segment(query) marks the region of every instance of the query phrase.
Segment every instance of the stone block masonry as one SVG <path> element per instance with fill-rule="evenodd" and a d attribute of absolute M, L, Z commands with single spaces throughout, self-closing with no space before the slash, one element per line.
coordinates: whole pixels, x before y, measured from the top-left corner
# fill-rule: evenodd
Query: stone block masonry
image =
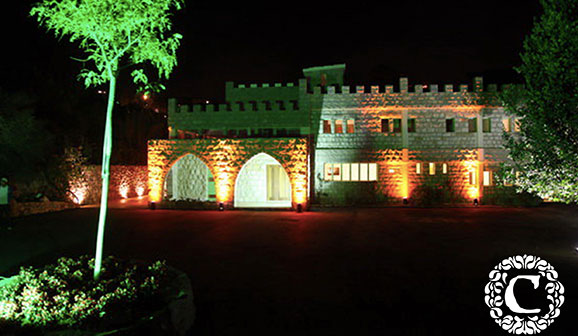
<path fill-rule="evenodd" d="M 244 84 L 226 83 L 226 103 L 217 105 L 186 105 L 169 99 L 169 140 L 155 140 L 149 144 L 149 183 L 152 198 L 162 201 L 162 182 L 175 159 L 186 153 L 193 153 L 206 163 L 214 176 L 218 200 L 230 205 L 234 186 L 234 178 L 246 160 L 260 151 L 270 154 L 285 168 L 292 182 L 301 181 L 303 202 L 323 205 L 400 204 L 406 199 L 415 200 L 446 195 L 445 201 L 455 203 L 483 200 L 483 189 L 493 185 L 492 178 L 501 163 L 509 158 L 502 144 L 504 130 L 511 132 L 515 120 L 506 114 L 497 96 L 497 85 L 484 85 L 482 77 L 476 77 L 470 85 L 409 84 L 408 78 L 401 78 L 398 85 L 347 86 L 343 81 L 345 64 L 304 69 L 304 77 L 295 84 Z M 285 146 L 298 146 L 289 151 Z"/>
<path fill-rule="evenodd" d="M 154 202 L 159 202 L 163 200 L 165 179 L 172 165 L 185 155 L 190 154 L 194 155 L 206 164 L 214 178 L 217 202 L 222 203 L 227 207 L 232 207 L 234 195 L 235 182 L 242 167 L 254 156 L 260 153 L 265 153 L 276 159 L 286 171 L 290 181 L 293 208 L 299 204 L 303 207 L 307 207 L 308 181 L 308 169 L 307 140 L 303 138 L 263 138 L 259 139 L 187 139 L 153 140 L 149 141 L 148 160 L 148 165 L 150 200 Z"/>

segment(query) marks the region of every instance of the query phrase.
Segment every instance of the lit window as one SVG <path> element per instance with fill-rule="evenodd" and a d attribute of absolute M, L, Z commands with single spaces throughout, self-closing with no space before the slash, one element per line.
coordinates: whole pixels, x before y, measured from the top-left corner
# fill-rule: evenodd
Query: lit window
<path fill-rule="evenodd" d="M 517 117 L 514 121 L 514 132 L 520 132 L 520 121 Z"/>
<path fill-rule="evenodd" d="M 333 181 L 333 180 L 337 181 L 341 180 L 341 173 L 340 164 L 325 164 L 325 174 L 324 179 L 327 181 Z"/>
<path fill-rule="evenodd" d="M 416 119 L 408 119 L 408 132 L 412 132 L 410 133 L 416 132 Z"/>
<path fill-rule="evenodd" d="M 491 172 L 489 171 L 483 171 L 483 185 L 486 186 L 490 186 L 491 184 Z"/>
<path fill-rule="evenodd" d="M 332 166 L 333 168 L 332 173 L 334 182 L 335 181 L 341 181 L 341 164 L 334 164 Z"/>
<path fill-rule="evenodd" d="M 341 170 L 342 176 L 342 180 L 345 181 L 349 181 L 351 180 L 350 175 L 350 164 L 342 164 L 342 172 Z"/>
<path fill-rule="evenodd" d="M 455 120 L 453 119 L 446 119 L 446 132 L 455 132 Z"/>
<path fill-rule="evenodd" d="M 483 132 L 486 133 L 490 133 L 491 131 L 491 118 L 484 118 L 483 121 Z"/>
<path fill-rule="evenodd" d="M 331 121 L 329 120 L 323 120 L 323 133 L 331 133 Z"/>
<path fill-rule="evenodd" d="M 442 168 L 442 174 L 447 174 L 448 170 L 448 166 L 447 163 L 443 163 Z"/>
<path fill-rule="evenodd" d="M 341 164 L 325 164 L 325 181 L 377 181 L 378 167 L 377 163 L 343 163 Z"/>
<path fill-rule="evenodd" d="M 435 164 L 433 163 L 429 163 L 429 174 L 431 175 L 435 175 Z"/>
<path fill-rule="evenodd" d="M 332 172 L 333 172 L 332 168 L 332 164 L 327 164 L 326 162 L 324 169 L 324 180 L 327 181 L 331 181 L 332 179 Z"/>
<path fill-rule="evenodd" d="M 347 120 L 347 133 L 354 133 L 354 120 L 350 119 L 351 120 Z"/>
<path fill-rule="evenodd" d="M 384 133 L 388 133 L 390 132 L 390 128 L 389 119 L 381 119 L 381 132 Z"/>
<path fill-rule="evenodd" d="M 511 132 L 511 119 L 509 118 L 505 118 L 503 119 L 502 120 L 503 128 L 505 132 Z"/>
<path fill-rule="evenodd" d="M 368 181 L 368 164 L 366 163 L 360 163 L 359 166 L 359 180 L 362 181 Z"/>
<path fill-rule="evenodd" d="M 368 180 L 371 181 L 376 181 L 377 179 L 377 164 L 375 163 L 370 163 L 369 165 L 369 169 Z"/>
<path fill-rule="evenodd" d="M 468 130 L 470 133 L 477 132 L 477 118 L 470 118 L 472 119 L 468 119 Z"/>
<path fill-rule="evenodd" d="M 336 120 L 335 123 L 335 133 L 343 133 L 343 120 Z"/>
<path fill-rule="evenodd" d="M 393 132 L 396 133 L 400 133 L 401 131 L 401 119 L 393 119 Z"/>
<path fill-rule="evenodd" d="M 351 166 L 351 181 L 359 181 L 359 164 L 357 163 L 352 163 Z"/>
<path fill-rule="evenodd" d="M 416 174 L 421 174 L 421 163 L 416 163 Z"/>

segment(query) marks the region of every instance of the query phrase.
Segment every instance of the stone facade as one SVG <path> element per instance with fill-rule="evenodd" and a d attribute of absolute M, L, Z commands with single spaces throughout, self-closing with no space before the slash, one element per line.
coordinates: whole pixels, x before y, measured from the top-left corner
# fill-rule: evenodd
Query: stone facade
<path fill-rule="evenodd" d="M 398 86 L 343 86 L 344 64 L 304 69 L 305 78 L 295 84 L 262 84 L 238 85 L 226 83 L 226 105 L 188 105 L 169 99 L 169 140 L 157 140 L 149 142 L 149 183 L 152 199 L 161 201 L 164 193 L 162 183 L 172 163 L 186 153 L 191 153 L 207 164 L 215 179 L 217 201 L 232 204 L 235 178 L 244 163 L 252 156 L 260 152 L 269 154 L 284 166 L 293 186 L 296 173 L 305 197 L 296 202 L 324 205 L 385 204 L 410 203 L 433 197 L 444 197 L 443 202 L 468 203 L 483 199 L 483 189 L 494 188 L 493 176 L 500 163 L 508 158 L 502 143 L 503 130 L 514 131 L 514 120 L 506 115 L 497 97 L 497 85 L 484 85 L 482 78 L 475 78 L 473 84 L 460 86 L 416 85 L 409 87 L 407 78 L 401 78 Z"/>

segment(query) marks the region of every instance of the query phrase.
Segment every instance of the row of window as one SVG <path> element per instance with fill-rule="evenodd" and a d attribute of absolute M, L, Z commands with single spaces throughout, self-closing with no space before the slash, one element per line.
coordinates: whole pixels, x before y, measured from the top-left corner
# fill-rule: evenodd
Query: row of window
<path fill-rule="evenodd" d="M 324 166 L 324 181 L 377 181 L 378 169 L 377 163 L 326 163 Z M 482 177 L 483 177 L 482 185 L 488 186 L 492 185 L 492 171 L 483 171 Z M 427 167 L 429 175 L 436 175 L 436 163 L 428 163 Z M 472 186 L 477 184 L 477 174 L 474 172 L 469 172 L 469 182 Z M 415 174 L 422 174 L 423 170 L 422 163 L 415 163 Z M 441 167 L 441 174 L 448 174 L 448 163 L 443 163 Z M 389 173 L 399 173 L 399 168 L 393 167 L 389 169 Z"/>
<path fill-rule="evenodd" d="M 325 172 L 324 177 L 324 181 L 377 181 L 377 163 L 326 163 L 324 169 Z"/>
<path fill-rule="evenodd" d="M 337 119 L 339 120 L 323 120 L 323 133 L 354 133 L 354 129 L 355 123 L 353 119 L 345 120 Z M 402 122 L 401 118 L 383 118 L 381 121 L 381 133 L 402 133 Z M 519 121 L 508 118 L 502 119 L 503 129 L 507 132 L 519 132 Z M 491 134 L 492 130 L 491 118 L 483 118 L 482 123 L 482 132 Z M 456 119 L 451 118 L 445 120 L 445 126 L 446 132 L 455 132 Z M 477 118 L 470 118 L 468 121 L 468 132 L 473 133 L 477 132 Z M 408 132 L 412 133 L 416 132 L 416 118 L 408 118 Z"/>
<path fill-rule="evenodd" d="M 335 120 L 332 128 L 333 121 L 331 120 L 323 120 L 323 133 L 354 133 L 354 128 L 355 124 L 353 119 L 348 119 L 350 120 Z"/>

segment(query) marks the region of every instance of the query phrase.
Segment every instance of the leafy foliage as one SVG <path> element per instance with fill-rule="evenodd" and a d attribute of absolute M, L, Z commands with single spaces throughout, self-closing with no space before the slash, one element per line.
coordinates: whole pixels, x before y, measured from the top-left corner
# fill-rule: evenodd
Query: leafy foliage
<path fill-rule="evenodd" d="M 160 86 L 151 84 L 142 67 L 145 63 L 149 63 L 158 70 L 158 78 L 167 78 L 177 63 L 175 52 L 180 43 L 181 35 L 168 33 L 172 27 L 168 12 L 173 8 L 180 9 L 184 0 L 45 0 L 32 7 L 30 16 L 36 16 L 40 24 L 60 38 L 68 37 L 70 42 L 78 43 L 80 47 L 88 56 L 83 62 L 93 62 L 97 70 L 83 69 L 79 75 L 86 87 L 108 83 L 109 87 L 103 146 L 101 205 L 99 215 L 94 273 L 94 278 L 98 279 L 101 273 L 104 233 L 107 209 L 110 163 L 112 148 L 112 113 L 115 100 L 115 92 L 118 73 L 121 68 L 138 65 L 131 73 L 134 82 L 143 86 L 141 90 L 147 91 Z"/>
<path fill-rule="evenodd" d="M 168 12 L 172 8 L 181 9 L 184 0 L 46 0 L 32 7 L 30 16 L 36 16 L 40 24 L 60 38 L 68 37 L 69 42 L 76 42 L 87 55 L 83 62 L 93 61 L 97 70 L 83 69 L 79 76 L 87 87 L 106 83 L 116 76 L 120 66 L 126 66 L 150 63 L 157 69 L 159 78 L 167 78 L 177 64 L 176 51 L 180 43 L 181 35 L 169 33 L 172 26 Z M 151 87 L 149 79 L 142 68 L 132 70 L 133 81 L 147 88 Z M 123 58 L 127 63 L 122 65 Z"/>
<path fill-rule="evenodd" d="M 505 134 L 506 144 L 514 163 L 507 178 L 515 183 L 519 190 L 523 190 L 554 201 L 578 202 L 578 7 L 578 3 L 573 0 L 541 0 L 544 11 L 543 15 L 536 21 L 531 34 L 527 36 L 524 42 L 524 50 L 521 56 L 523 64 L 515 69 L 524 77 L 524 86 L 513 86 L 501 96 L 508 113 L 521 118 L 519 135 Z M 517 176 L 512 171 L 518 171 Z"/>
<path fill-rule="evenodd" d="M 158 261 L 149 265 L 137 264 L 110 257 L 104 260 L 102 278 L 96 283 L 92 278 L 92 271 L 94 267 L 94 259 L 84 256 L 76 259 L 60 258 L 55 265 L 49 265 L 42 269 L 22 267 L 18 275 L 0 281 L 0 319 L 12 321 L 24 326 L 33 326 L 46 328 L 62 326 L 74 327 L 95 325 L 97 321 L 133 313 L 141 307 L 152 307 L 154 302 L 159 302 L 160 289 L 167 274 L 166 263 Z"/>

